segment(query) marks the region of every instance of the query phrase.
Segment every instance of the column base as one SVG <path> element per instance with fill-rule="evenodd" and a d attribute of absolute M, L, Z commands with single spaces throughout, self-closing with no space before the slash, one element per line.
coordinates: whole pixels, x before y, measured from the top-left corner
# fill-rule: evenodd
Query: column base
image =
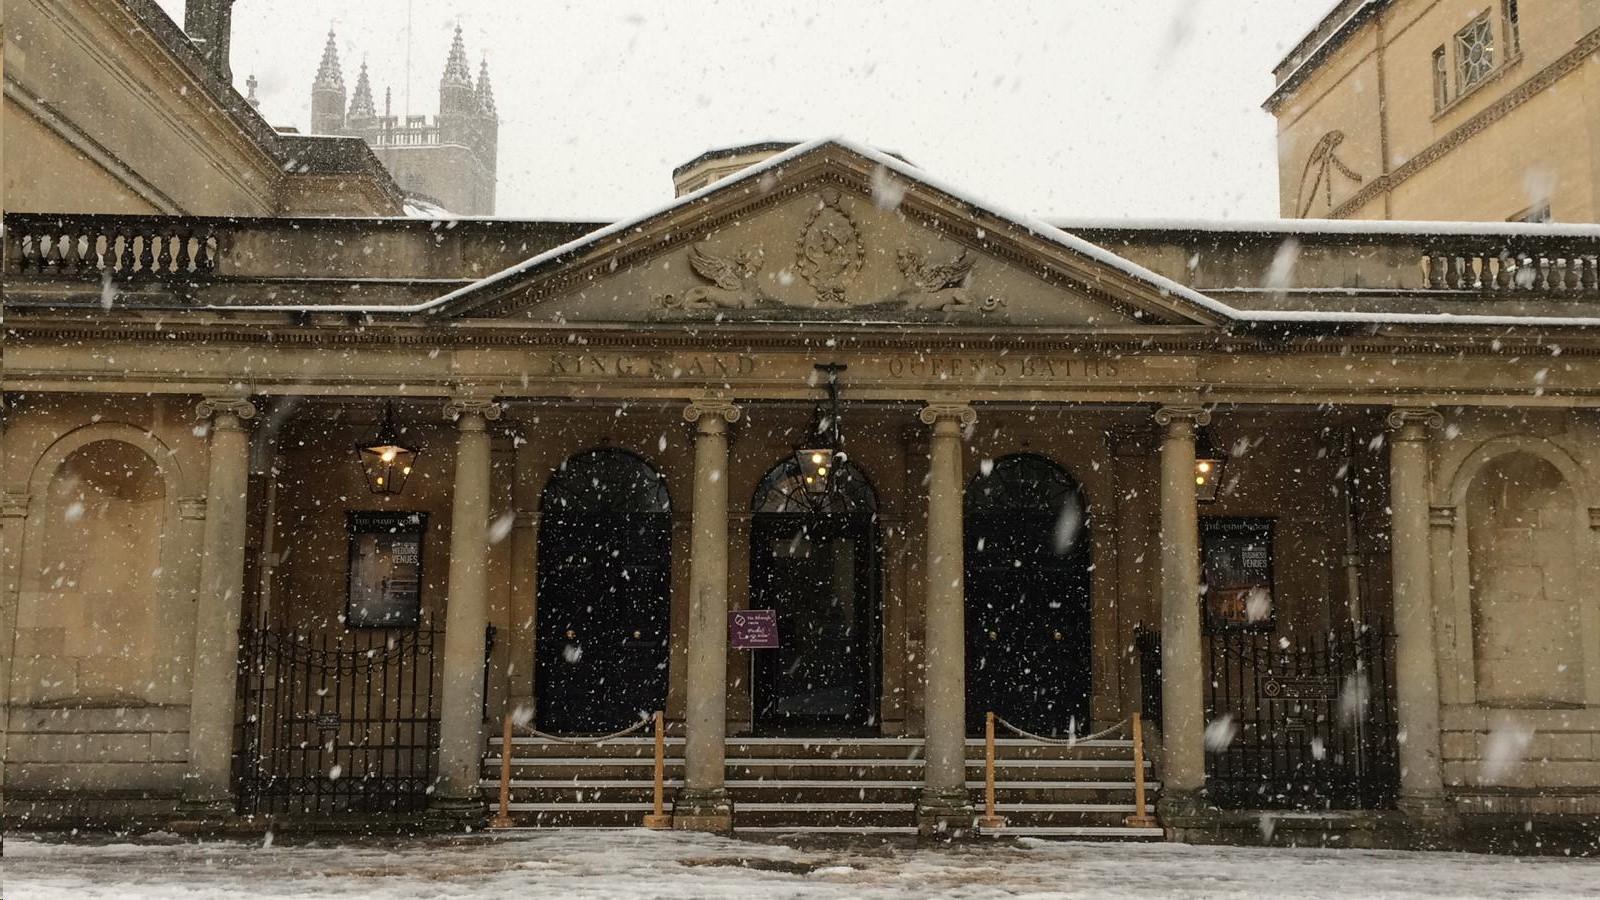
<path fill-rule="evenodd" d="M 1208 801 L 1203 790 L 1183 791 L 1171 791 L 1164 788 L 1155 806 L 1158 818 L 1169 827 L 1182 827 L 1186 820 L 1205 819 L 1217 811 Z"/>
<path fill-rule="evenodd" d="M 1418 849 L 1427 849 L 1453 846 L 1461 824 L 1454 805 L 1441 796 L 1402 796 L 1397 800 L 1396 808 L 1405 818 L 1411 846 Z"/>
<path fill-rule="evenodd" d="M 185 796 L 179 801 L 168 827 L 180 834 L 204 834 L 226 829 L 238 821 L 233 797 L 197 796 Z"/>
<path fill-rule="evenodd" d="M 479 830 L 485 828 L 489 818 L 488 806 L 482 797 L 453 797 L 436 795 L 429 803 L 426 819 L 430 826 L 446 831 L 471 830 Z"/>
<path fill-rule="evenodd" d="M 677 830 L 697 831 L 724 834 L 732 833 L 733 825 L 733 804 L 724 787 L 707 790 L 682 790 L 673 804 L 672 827 Z"/>
<path fill-rule="evenodd" d="M 966 788 L 950 789 L 923 788 L 918 801 L 917 812 L 917 824 L 919 837 L 949 840 L 971 836 L 974 832 L 975 811 Z"/>

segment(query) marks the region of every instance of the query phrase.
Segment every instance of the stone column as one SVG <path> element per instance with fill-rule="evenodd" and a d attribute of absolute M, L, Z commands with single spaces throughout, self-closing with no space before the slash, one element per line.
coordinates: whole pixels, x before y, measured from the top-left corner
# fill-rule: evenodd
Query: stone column
<path fill-rule="evenodd" d="M 458 431 L 451 519 L 443 666 L 440 705 L 440 747 L 438 783 L 430 806 L 446 815 L 468 819 L 480 817 L 485 808 L 479 784 L 484 737 L 482 704 L 488 600 L 487 579 L 491 457 L 487 423 L 500 417 L 502 408 L 491 399 L 457 398 L 446 404 L 445 415 L 455 421 Z"/>
<path fill-rule="evenodd" d="M 1180 815 L 1202 806 L 1205 781 L 1203 685 L 1207 675 L 1201 648 L 1200 561 L 1195 473 L 1195 430 L 1209 423 L 1210 413 L 1199 407 L 1161 407 L 1154 418 L 1163 429 L 1160 456 L 1160 534 L 1159 587 L 1161 610 L 1162 715 L 1162 813 Z"/>
<path fill-rule="evenodd" d="M 244 423 L 256 414 L 255 406 L 241 396 L 203 399 L 196 407 L 197 415 L 209 425 L 208 471 L 201 548 L 201 570 L 197 597 L 190 719 L 189 773 L 184 798 L 186 805 L 206 814 L 226 814 L 231 811 L 231 782 L 240 628 L 245 570 L 250 439 Z"/>
<path fill-rule="evenodd" d="M 727 689 L 728 516 L 729 426 L 740 418 L 740 408 L 722 399 L 693 400 L 684 410 L 685 419 L 695 425 L 694 482 L 691 516 L 688 655 L 685 760 L 685 783 L 674 804 L 674 828 L 725 832 L 732 827 L 732 807 L 724 784 Z"/>
<path fill-rule="evenodd" d="M 949 835 L 971 829 L 973 811 L 966 785 L 965 641 L 962 430 L 976 423 L 976 411 L 967 404 L 940 402 L 927 405 L 919 413 L 921 421 L 930 426 L 926 553 L 924 677 L 925 709 L 925 758 L 924 781 L 918 806 L 918 832 L 928 836 Z"/>
<path fill-rule="evenodd" d="M 1436 655 L 1429 546 L 1429 488 L 1428 428 L 1443 425 L 1442 415 L 1427 409 L 1396 409 L 1387 417 L 1390 435 L 1390 491 L 1392 588 L 1395 637 L 1396 687 L 1400 773 L 1399 807 L 1412 815 L 1435 817 L 1444 814 L 1440 754 L 1439 680 Z"/>

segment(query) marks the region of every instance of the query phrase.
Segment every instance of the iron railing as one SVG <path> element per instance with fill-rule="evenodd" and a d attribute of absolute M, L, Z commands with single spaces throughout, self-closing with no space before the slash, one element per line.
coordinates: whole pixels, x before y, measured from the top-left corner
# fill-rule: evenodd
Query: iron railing
<path fill-rule="evenodd" d="M 235 768 L 236 803 L 241 814 L 286 814 L 312 817 L 417 811 L 425 808 L 434 776 L 439 742 L 439 712 L 436 700 L 437 649 L 442 631 L 426 627 L 411 631 L 374 630 L 332 634 L 254 629 L 243 631 L 239 681 L 240 719 Z"/>
<path fill-rule="evenodd" d="M 1393 806 L 1398 778 L 1391 633 L 1383 622 L 1355 629 L 1345 627 L 1307 636 L 1231 631 L 1208 634 L 1207 731 L 1207 789 L 1212 801 L 1224 807 L 1259 809 L 1368 809 Z"/>

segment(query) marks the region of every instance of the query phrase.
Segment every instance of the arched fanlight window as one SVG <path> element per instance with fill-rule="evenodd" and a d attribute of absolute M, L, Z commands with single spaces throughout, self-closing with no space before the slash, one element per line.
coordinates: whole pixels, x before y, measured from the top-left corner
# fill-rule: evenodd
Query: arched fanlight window
<path fill-rule="evenodd" d="M 600 449 L 578 454 L 562 462 L 552 475 L 542 495 L 541 512 L 547 515 L 558 515 L 564 512 L 668 513 L 671 507 L 664 476 L 638 455 L 619 449 Z"/>

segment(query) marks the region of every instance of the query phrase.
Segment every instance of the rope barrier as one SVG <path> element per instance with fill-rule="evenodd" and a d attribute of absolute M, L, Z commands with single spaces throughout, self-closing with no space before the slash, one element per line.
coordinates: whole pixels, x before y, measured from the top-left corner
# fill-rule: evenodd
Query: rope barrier
<path fill-rule="evenodd" d="M 517 725 L 523 732 L 542 739 L 559 743 L 577 745 L 591 745 L 626 736 L 644 729 L 652 723 L 652 717 L 644 717 L 635 723 L 621 730 L 606 735 L 577 737 L 552 735 L 526 725 Z"/>
<path fill-rule="evenodd" d="M 995 720 L 1001 725 L 1018 736 L 1048 744 L 1073 746 L 1079 743 L 1101 739 L 1129 725 L 1130 719 L 1125 719 L 1093 734 L 1082 736 L 1073 736 L 1066 739 L 1048 737 L 1031 732 L 1021 728 L 1001 717 L 996 715 Z"/>

